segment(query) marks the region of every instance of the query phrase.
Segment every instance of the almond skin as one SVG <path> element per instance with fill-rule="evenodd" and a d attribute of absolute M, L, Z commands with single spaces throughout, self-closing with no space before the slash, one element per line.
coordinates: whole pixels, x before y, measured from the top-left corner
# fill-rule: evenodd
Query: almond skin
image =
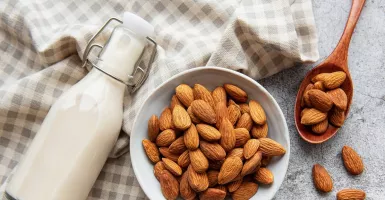
<path fill-rule="evenodd" d="M 215 124 L 216 122 L 216 115 L 214 110 L 206 101 L 202 100 L 194 100 L 191 105 L 192 110 L 193 114 L 201 120 L 209 124 Z"/>
<path fill-rule="evenodd" d="M 233 149 L 228 153 L 226 157 L 228 158 L 229 157 L 233 156 L 238 157 L 243 160 L 244 158 L 243 152 L 243 148 L 235 148 Z"/>
<path fill-rule="evenodd" d="M 330 73 L 322 73 L 318 74 L 311 79 L 312 82 L 315 83 L 319 81 L 323 81 Z"/>
<path fill-rule="evenodd" d="M 239 188 L 234 192 L 232 194 L 232 199 L 235 200 L 247 200 L 254 196 L 257 193 L 258 189 L 258 184 L 251 182 L 243 182 Z"/>
<path fill-rule="evenodd" d="M 339 88 L 325 92 L 329 95 L 330 98 L 333 102 L 336 108 L 342 111 L 345 111 L 347 108 L 347 96 L 345 92 L 340 88 Z"/>
<path fill-rule="evenodd" d="M 323 192 L 328 192 L 332 191 L 333 187 L 333 182 L 327 170 L 322 166 L 318 164 L 315 164 L 312 171 L 313 179 L 314 184 L 317 189 Z"/>
<path fill-rule="evenodd" d="M 179 105 L 183 107 L 184 105 L 181 103 L 176 95 L 173 95 L 171 99 L 170 106 L 171 112 L 173 110 L 176 105 Z"/>
<path fill-rule="evenodd" d="M 219 102 L 227 102 L 227 98 L 225 89 L 222 87 L 218 87 L 213 90 L 212 95 L 213 99 L 216 104 Z"/>
<path fill-rule="evenodd" d="M 162 192 L 165 198 L 169 200 L 173 200 L 177 198 L 179 194 L 179 183 L 171 173 L 165 170 L 160 174 L 160 176 L 159 180 Z"/>
<path fill-rule="evenodd" d="M 244 149 L 243 153 L 245 158 L 248 159 L 252 157 L 256 153 L 258 149 L 260 144 L 259 140 L 255 139 L 250 139 L 250 141 L 249 139 L 245 145 L 244 144 Z"/>
<path fill-rule="evenodd" d="M 242 114 L 246 113 L 250 113 L 250 109 L 248 104 L 246 103 L 241 103 L 243 104 L 239 104 L 240 109 Z"/>
<path fill-rule="evenodd" d="M 200 149 L 196 149 L 198 150 L 191 151 L 189 152 L 189 156 L 191 164 L 190 164 L 194 170 L 198 173 L 200 173 L 204 172 L 208 169 L 209 165 L 209 163 L 207 159 Z"/>
<path fill-rule="evenodd" d="M 175 141 L 176 137 L 176 135 L 175 131 L 171 129 L 168 129 L 161 132 L 156 139 L 156 145 L 160 147 L 163 147 L 171 145 L 171 143 Z"/>
<path fill-rule="evenodd" d="M 167 158 L 175 162 L 177 162 L 179 157 L 179 156 L 180 155 L 171 153 L 167 147 L 161 147 L 160 146 L 159 151 L 162 156 Z"/>
<path fill-rule="evenodd" d="M 236 140 L 235 147 L 241 147 L 246 144 L 246 142 L 250 139 L 250 135 L 247 129 L 243 128 L 236 128 L 235 130 L 234 128 L 235 137 L 236 135 Z"/>
<path fill-rule="evenodd" d="M 226 102 L 218 102 L 216 105 L 215 109 L 216 115 L 216 126 L 219 130 L 219 128 L 223 119 L 224 118 L 228 118 L 228 110 L 226 104 Z"/>
<path fill-rule="evenodd" d="M 247 102 L 248 97 L 247 93 L 238 87 L 234 85 L 230 84 L 224 84 L 224 88 L 229 96 L 233 99 L 238 102 L 243 103 Z"/>
<path fill-rule="evenodd" d="M 233 157 L 226 158 L 222 166 L 218 175 L 218 183 L 221 184 L 225 184 L 230 182 L 231 181 L 241 172 L 243 164 L 241 159 L 238 157 L 233 156 Z"/>
<path fill-rule="evenodd" d="M 250 131 L 252 129 L 253 123 L 253 122 L 250 115 L 247 113 L 243 113 L 245 114 L 242 114 L 238 121 L 236 125 L 236 128 L 244 128 L 248 130 L 246 131 Z"/>
<path fill-rule="evenodd" d="M 337 110 L 339 109 L 333 108 L 330 113 L 329 120 L 331 124 L 337 127 L 341 127 L 343 124 L 345 119 L 345 115 L 344 111 L 341 111 Z"/>
<path fill-rule="evenodd" d="M 199 146 L 199 137 L 198 133 L 194 124 L 192 124 L 189 129 L 186 130 L 184 136 L 184 142 L 187 149 L 192 150 L 196 150 Z"/>
<path fill-rule="evenodd" d="M 243 181 L 242 177 L 240 180 L 234 181 L 228 184 L 227 186 L 228 190 L 230 193 L 235 191 L 239 188 Z"/>
<path fill-rule="evenodd" d="M 219 140 L 221 138 L 221 134 L 217 129 L 212 126 L 205 124 L 198 124 L 197 123 L 196 128 L 200 136 L 207 141 L 211 142 Z"/>
<path fill-rule="evenodd" d="M 360 156 L 358 155 L 354 149 L 348 146 L 344 146 L 342 149 L 342 156 L 344 165 L 346 169 L 350 174 L 354 175 L 358 175 L 362 173 L 364 169 L 364 165 L 362 160 Z"/>
<path fill-rule="evenodd" d="M 308 91 L 309 98 L 312 106 L 318 110 L 322 112 L 326 112 L 330 110 L 332 108 L 333 104 L 333 103 L 329 96 L 324 92 L 320 90 L 314 89 Z"/>
<path fill-rule="evenodd" d="M 255 153 L 250 159 L 246 161 L 242 169 L 241 174 L 242 177 L 253 173 L 260 167 L 262 158 L 262 153 L 263 152 L 259 151 Z"/>
<path fill-rule="evenodd" d="M 326 119 L 321 122 L 317 124 L 313 125 L 312 126 L 312 132 L 316 133 L 317 134 L 324 134 L 322 133 L 326 132 L 327 128 L 328 128 L 329 124 L 327 119 Z"/>
<path fill-rule="evenodd" d="M 155 142 L 156 138 L 158 135 L 160 131 L 159 124 L 159 120 L 157 116 L 156 115 L 152 115 L 149 120 L 148 123 L 148 136 L 150 141 Z"/>
<path fill-rule="evenodd" d="M 339 71 L 331 73 L 323 78 L 323 81 L 325 88 L 330 90 L 333 89 L 340 87 L 345 80 L 346 78 L 346 73 L 341 71 Z"/>
<path fill-rule="evenodd" d="M 217 189 L 219 189 L 223 191 L 227 194 L 227 190 L 226 186 L 222 185 L 218 185 L 214 187 Z"/>
<path fill-rule="evenodd" d="M 227 109 L 228 113 L 228 117 L 229 121 L 233 124 L 231 125 L 235 125 L 236 123 L 240 117 L 241 116 L 241 112 L 239 106 L 234 105 L 230 105 Z"/>
<path fill-rule="evenodd" d="M 181 136 L 172 143 L 171 144 L 169 147 L 169 151 L 172 153 L 176 154 L 180 154 L 184 152 L 187 149 L 184 142 L 184 136 Z"/>
<path fill-rule="evenodd" d="M 311 84 L 308 84 L 303 93 L 301 100 L 301 107 L 311 107 L 311 102 L 310 104 L 309 98 L 307 92 L 308 91 L 314 88 L 314 85 L 310 83 Z"/>
<path fill-rule="evenodd" d="M 190 164 L 189 152 L 187 149 L 186 151 L 182 153 L 179 157 L 177 162 L 180 167 L 184 168 L 189 166 Z"/>
<path fill-rule="evenodd" d="M 194 87 L 193 91 L 194 97 L 195 100 L 199 100 L 199 99 L 204 101 L 208 103 L 212 108 L 215 108 L 215 103 L 210 91 L 205 87 L 204 86 L 199 84 L 195 84 Z"/>
<path fill-rule="evenodd" d="M 189 107 L 194 99 L 193 90 L 191 87 L 185 84 L 180 84 L 182 85 L 177 86 L 175 90 L 176 91 L 176 95 L 179 100 L 184 106 Z"/>
<path fill-rule="evenodd" d="M 180 193 L 182 198 L 187 200 L 191 200 L 195 199 L 196 195 L 195 191 L 191 188 L 188 182 L 188 175 L 187 171 L 185 172 L 184 172 L 181 178 L 180 183 Z"/>
<path fill-rule="evenodd" d="M 155 177 L 159 180 L 160 179 L 160 175 L 163 170 L 167 170 L 165 167 L 163 162 L 161 161 L 157 162 L 154 166 L 154 173 Z"/>
<path fill-rule="evenodd" d="M 252 137 L 259 139 L 260 138 L 266 138 L 268 134 L 268 123 L 263 124 L 265 125 L 254 125 L 251 130 L 251 133 Z"/>
<path fill-rule="evenodd" d="M 172 118 L 174 127 L 179 130 L 183 130 L 181 131 L 188 129 L 191 125 L 191 120 L 189 115 L 185 109 L 181 106 L 180 105 L 176 105 L 173 110 L 172 113 Z"/>
<path fill-rule="evenodd" d="M 224 200 L 226 196 L 226 192 L 223 191 L 219 189 L 213 188 L 208 188 L 208 189 L 201 193 L 199 197 L 200 200 Z"/>
<path fill-rule="evenodd" d="M 249 104 L 250 112 L 251 117 L 254 122 L 259 125 L 262 125 L 266 123 L 266 115 L 261 105 L 257 102 L 253 100 L 250 100 Z"/>
<path fill-rule="evenodd" d="M 170 171 L 173 175 L 178 176 L 180 176 L 182 174 L 182 170 L 180 166 L 178 164 L 171 160 L 167 158 L 162 158 L 162 160 L 166 169 Z"/>
<path fill-rule="evenodd" d="M 230 121 L 226 118 L 225 117 L 222 121 L 221 126 L 219 130 L 221 134 L 220 144 L 226 152 L 227 152 L 234 148 L 235 147 L 236 139 L 233 126 Z"/>
<path fill-rule="evenodd" d="M 321 91 L 325 91 L 325 88 L 322 81 L 316 81 L 318 82 L 314 83 L 314 89 L 321 90 Z"/>
<path fill-rule="evenodd" d="M 208 178 L 209 182 L 209 187 L 213 187 L 217 185 L 218 181 L 218 177 L 219 171 L 213 170 L 209 170 L 207 173 Z"/>
<path fill-rule="evenodd" d="M 172 113 L 170 108 L 165 108 L 161 114 L 159 118 L 159 126 L 161 131 L 163 131 L 167 129 L 173 129 Z"/>
<path fill-rule="evenodd" d="M 224 149 L 217 143 L 209 143 L 204 141 L 200 141 L 200 148 L 202 152 L 207 158 L 211 160 L 215 160 L 219 161 L 224 159 L 226 157 L 226 153 Z"/>
<path fill-rule="evenodd" d="M 201 192 L 207 189 L 209 184 L 207 175 L 205 172 L 201 173 L 197 173 L 192 167 L 191 165 L 190 165 L 187 170 L 188 176 L 188 181 L 191 188 L 196 192 Z"/>
<path fill-rule="evenodd" d="M 265 168 L 259 168 L 259 169 L 256 173 L 254 177 L 256 181 L 262 184 L 268 185 L 273 183 L 274 179 L 274 177 L 272 173 L 269 169 Z"/>
<path fill-rule="evenodd" d="M 314 108 L 310 108 L 305 112 L 301 118 L 301 124 L 306 125 L 313 125 L 321 122 L 327 118 L 327 113 L 324 113 Z"/>
<path fill-rule="evenodd" d="M 269 138 L 260 138 L 259 141 L 260 141 L 259 150 L 262 151 L 263 154 L 267 156 L 280 156 L 285 154 L 286 152 L 285 148 L 277 142 Z"/>
<path fill-rule="evenodd" d="M 337 200 L 364 200 L 366 198 L 366 194 L 363 190 L 355 189 L 342 189 L 344 190 L 340 190 L 337 194 Z"/>
<path fill-rule="evenodd" d="M 191 106 L 189 108 L 188 106 L 187 112 L 189 115 L 192 122 L 196 124 L 201 123 L 201 120 L 193 114 Z"/>
<path fill-rule="evenodd" d="M 156 162 L 160 161 L 160 154 L 155 144 L 153 143 L 149 140 L 148 139 L 144 139 L 142 142 L 143 147 L 148 157 L 153 163 L 158 163 Z"/>

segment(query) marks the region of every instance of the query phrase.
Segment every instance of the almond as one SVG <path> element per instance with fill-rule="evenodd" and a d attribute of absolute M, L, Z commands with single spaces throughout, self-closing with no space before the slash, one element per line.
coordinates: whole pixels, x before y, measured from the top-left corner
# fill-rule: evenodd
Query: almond
<path fill-rule="evenodd" d="M 248 130 L 246 131 L 250 131 L 252 129 L 253 123 L 253 122 L 250 115 L 247 113 L 243 113 L 245 114 L 242 114 L 238 121 L 236 125 L 236 128 L 244 128 Z"/>
<path fill-rule="evenodd" d="M 193 91 L 194 95 L 194 99 L 197 100 L 202 100 L 206 102 L 213 108 L 215 108 L 215 103 L 210 91 L 202 85 L 198 84 L 195 84 L 194 87 Z"/>
<path fill-rule="evenodd" d="M 249 139 L 245 145 L 244 144 L 244 148 L 243 153 L 245 158 L 248 159 L 252 157 L 257 151 L 259 147 L 260 143 L 258 139 L 250 139 L 250 141 Z"/>
<path fill-rule="evenodd" d="M 347 96 L 345 92 L 340 88 L 336 88 L 338 89 L 331 90 L 327 92 L 330 98 L 333 102 L 336 108 L 342 111 L 345 111 L 347 108 Z"/>
<path fill-rule="evenodd" d="M 235 191 L 239 188 L 243 181 L 242 177 L 240 180 L 234 181 L 228 184 L 227 186 L 228 190 L 230 193 Z"/>
<path fill-rule="evenodd" d="M 170 106 L 171 112 L 177 104 L 178 105 L 179 105 L 183 107 L 183 104 L 181 103 L 176 95 L 173 95 L 171 99 Z"/>
<path fill-rule="evenodd" d="M 301 116 L 302 118 L 305 113 L 306 112 L 310 110 L 310 108 L 304 108 L 301 112 L 300 116 Z"/>
<path fill-rule="evenodd" d="M 241 172 L 243 164 L 241 159 L 238 157 L 233 156 L 233 157 L 226 158 L 224 162 L 221 167 L 220 171 L 218 175 L 218 183 L 221 184 L 225 184 L 231 181 Z"/>
<path fill-rule="evenodd" d="M 228 118 L 228 110 L 226 104 L 226 102 L 218 102 L 215 108 L 216 116 L 216 127 L 219 128 L 221 124 L 223 118 Z"/>
<path fill-rule="evenodd" d="M 234 100 L 230 99 L 229 100 L 227 104 L 227 106 L 233 105 L 239 107 L 240 110 L 240 107 L 239 106 Z"/>
<path fill-rule="evenodd" d="M 202 100 L 194 100 L 191 106 L 193 114 L 201 120 L 209 124 L 215 124 L 216 122 L 216 115 L 214 110 L 206 101 Z"/>
<path fill-rule="evenodd" d="M 179 157 L 177 162 L 180 167 L 184 168 L 189 166 L 190 164 L 189 152 L 187 149 L 186 151 L 182 153 Z"/>
<path fill-rule="evenodd" d="M 338 109 L 334 108 L 333 108 L 330 113 L 330 115 L 329 120 L 331 124 L 337 127 L 341 127 L 343 124 L 345 119 L 345 115 L 344 111 L 339 111 Z"/>
<path fill-rule="evenodd" d="M 188 129 L 191 125 L 191 120 L 189 115 L 185 109 L 181 106 L 180 105 L 176 105 L 173 110 L 172 113 L 172 118 L 174 127 L 179 130 L 183 130 L 181 131 Z"/>
<path fill-rule="evenodd" d="M 213 99 L 216 104 L 220 102 L 225 102 L 225 103 L 227 102 L 227 98 L 225 89 L 222 87 L 218 87 L 213 90 L 212 95 Z"/>
<path fill-rule="evenodd" d="M 149 140 L 148 139 L 144 139 L 142 142 L 143 147 L 148 157 L 153 163 L 158 163 L 156 162 L 160 161 L 160 154 L 155 144 L 153 143 Z"/>
<path fill-rule="evenodd" d="M 263 154 L 267 156 L 280 156 L 286 153 L 286 151 L 284 147 L 275 141 L 269 138 L 260 138 L 259 141 L 260 141 L 259 150 L 262 151 Z"/>
<path fill-rule="evenodd" d="M 218 185 L 214 188 L 219 189 L 223 191 L 227 194 L 227 190 L 226 186 L 222 185 Z"/>
<path fill-rule="evenodd" d="M 250 100 L 249 104 L 250 110 L 250 114 L 252 119 L 256 124 L 261 125 L 265 124 L 266 122 L 266 116 L 264 111 L 261 105 L 257 102 L 253 100 Z"/>
<path fill-rule="evenodd" d="M 226 196 L 226 192 L 223 191 L 219 189 L 213 188 L 208 188 L 208 189 L 201 193 L 199 197 L 200 200 L 224 200 Z"/>
<path fill-rule="evenodd" d="M 353 175 L 358 175 L 362 173 L 364 169 L 364 165 L 362 160 L 360 156 L 358 155 L 354 149 L 348 146 L 344 146 L 342 149 L 342 156 L 344 164 L 345 167 L 348 172 Z"/>
<path fill-rule="evenodd" d="M 184 172 L 181 178 L 180 183 L 180 193 L 182 198 L 188 200 L 194 200 L 196 196 L 196 195 L 195 191 L 191 188 L 188 182 L 188 171 Z"/>
<path fill-rule="evenodd" d="M 307 91 L 308 91 L 314 88 L 314 85 L 310 83 L 311 84 L 308 84 L 303 93 L 301 100 L 301 107 L 303 107 L 308 106 L 306 107 L 311 107 L 311 105 L 308 94 L 307 95 Z"/>
<path fill-rule="evenodd" d="M 201 123 L 200 119 L 193 114 L 191 106 L 189 108 L 188 106 L 187 112 L 189 115 L 192 122 L 196 124 Z"/>
<path fill-rule="evenodd" d="M 168 146 L 173 142 L 174 142 L 176 138 L 176 134 L 174 130 L 170 129 L 166 129 L 160 133 L 156 139 L 156 145 L 160 147 L 163 147 Z"/>
<path fill-rule="evenodd" d="M 333 187 L 333 182 L 329 174 L 326 169 L 322 166 L 318 164 L 315 164 L 312 171 L 313 179 L 314 184 L 317 189 L 323 192 L 328 192 L 332 191 Z"/>
<path fill-rule="evenodd" d="M 304 104 L 305 106 L 310 108 L 311 106 L 312 108 L 312 105 L 308 94 L 309 92 L 310 91 L 305 91 L 307 92 L 304 92 L 303 98 Z"/>
<path fill-rule="evenodd" d="M 268 123 L 263 124 L 265 125 L 254 125 L 251 130 L 251 133 L 252 137 L 256 138 L 260 139 L 258 138 L 263 138 L 267 137 L 268 133 Z"/>
<path fill-rule="evenodd" d="M 204 172 L 208 169 L 209 165 L 209 163 L 207 159 L 200 149 L 195 149 L 197 150 L 191 151 L 189 152 L 189 156 L 191 164 L 190 164 L 194 170 L 198 173 Z"/>
<path fill-rule="evenodd" d="M 330 110 L 332 108 L 333 104 L 333 103 L 329 96 L 324 92 L 320 90 L 313 89 L 308 91 L 309 98 L 312 106 L 318 110 L 322 112 L 326 112 Z"/>
<path fill-rule="evenodd" d="M 248 200 L 256 194 L 258 190 L 258 184 L 251 182 L 243 182 L 239 188 L 234 192 L 232 194 L 232 199 L 235 200 Z"/>
<path fill-rule="evenodd" d="M 213 170 L 209 170 L 207 173 L 209 183 L 209 187 L 213 187 L 217 185 L 218 181 L 218 177 L 219 171 Z"/>
<path fill-rule="evenodd" d="M 182 153 L 187 149 L 184 142 L 184 136 L 181 136 L 172 143 L 171 144 L 169 147 L 169 151 L 174 154 L 180 154 Z"/>
<path fill-rule="evenodd" d="M 233 156 L 241 158 L 243 161 L 244 157 L 243 152 L 243 148 L 235 148 L 233 149 L 228 153 L 226 157 L 228 158 L 229 157 Z"/>
<path fill-rule="evenodd" d="M 265 167 L 271 162 L 272 156 L 262 156 L 261 165 L 261 167 Z"/>
<path fill-rule="evenodd" d="M 229 96 L 233 99 L 238 102 L 243 103 L 247 102 L 248 97 L 247 93 L 238 87 L 234 85 L 230 84 L 224 84 L 224 88 Z"/>
<path fill-rule="evenodd" d="M 240 109 L 242 114 L 246 113 L 250 113 L 250 109 L 248 104 L 246 103 L 241 103 L 243 104 L 239 104 Z"/>
<path fill-rule="evenodd" d="M 182 174 L 182 170 L 180 166 L 178 164 L 171 160 L 167 158 L 162 158 L 162 160 L 166 169 L 170 171 L 173 175 L 178 176 L 180 176 Z"/>
<path fill-rule="evenodd" d="M 179 194 L 179 183 L 171 173 L 165 170 L 163 170 L 160 175 L 160 176 L 159 180 L 162 192 L 165 198 L 169 200 L 173 200 L 177 198 Z"/>
<path fill-rule="evenodd" d="M 366 198 L 366 194 L 363 190 L 355 189 L 342 189 L 344 190 L 340 190 L 337 194 L 337 200 L 364 200 Z"/>
<path fill-rule="evenodd" d="M 160 175 L 163 170 L 167 170 L 166 169 L 162 161 L 157 162 L 154 166 L 154 173 L 155 177 L 159 180 L 160 179 Z"/>
<path fill-rule="evenodd" d="M 197 173 L 192 167 L 191 165 L 190 165 L 187 170 L 188 176 L 188 181 L 191 188 L 196 192 L 201 192 L 207 189 L 209 184 L 207 175 L 205 172 L 201 173 Z"/>
<path fill-rule="evenodd" d="M 272 184 L 274 180 L 274 178 L 273 174 L 269 169 L 265 168 L 259 168 L 259 169 L 256 173 L 254 177 L 256 181 L 262 184 L 267 184 L 265 185 Z"/>
<path fill-rule="evenodd" d="M 230 121 L 226 118 L 224 118 L 221 123 L 221 126 L 219 130 L 221 134 L 220 144 L 226 152 L 227 152 L 234 148 L 235 147 L 236 139 L 233 126 Z"/>
<path fill-rule="evenodd" d="M 194 124 L 192 124 L 189 129 L 186 130 L 184 136 L 184 142 L 186 147 L 190 150 L 194 150 L 198 148 L 199 144 L 199 137 L 198 133 Z"/>
<path fill-rule="evenodd" d="M 156 115 L 152 115 L 149 120 L 148 123 L 148 132 L 149 140 L 153 142 L 155 142 L 156 138 L 158 135 L 160 131 L 159 124 L 159 120 L 157 116 Z"/>
<path fill-rule="evenodd" d="M 225 160 L 218 161 L 210 160 L 209 163 L 209 168 L 212 169 L 216 170 L 220 170 L 221 167 L 224 161 Z"/>
<path fill-rule="evenodd" d="M 260 167 L 262 158 L 262 153 L 261 151 L 257 151 L 249 160 L 247 160 L 243 166 L 241 173 L 241 176 L 245 176 L 252 173 L 256 172 L 256 168 L 257 169 Z"/>
<path fill-rule="evenodd" d="M 159 126 L 161 131 L 163 131 L 167 129 L 173 129 L 172 113 L 170 109 L 171 108 L 165 108 L 161 114 L 159 120 Z"/>
<path fill-rule="evenodd" d="M 323 134 L 327 129 L 329 125 L 328 120 L 326 119 L 321 122 L 317 124 L 313 125 L 312 126 L 312 131 L 317 134 Z"/>
<path fill-rule="evenodd" d="M 315 83 L 319 81 L 324 81 L 324 79 L 331 73 L 321 73 L 319 74 L 318 74 L 311 79 L 312 82 Z"/>
<path fill-rule="evenodd" d="M 160 147 L 159 150 L 160 154 L 162 154 L 162 156 L 171 160 L 175 162 L 177 162 L 179 157 L 179 155 L 177 154 L 172 154 L 167 147 Z"/>
<path fill-rule="evenodd" d="M 207 158 L 211 160 L 215 160 L 219 161 L 224 159 L 226 157 L 226 153 L 224 149 L 217 143 L 209 143 L 204 141 L 200 141 L 200 148 L 202 152 Z"/>
<path fill-rule="evenodd" d="M 175 90 L 176 90 L 176 96 L 177 96 L 179 100 L 184 106 L 189 107 L 194 100 L 194 98 L 193 89 L 189 86 L 185 84 L 180 84 L 182 85 L 177 86 Z"/>
<path fill-rule="evenodd" d="M 301 124 L 306 125 L 313 125 L 321 122 L 327 118 L 327 113 L 322 112 L 314 108 L 310 108 L 305 112 L 301 118 Z"/>
<path fill-rule="evenodd" d="M 334 89 L 340 87 L 345 80 L 346 78 L 346 73 L 342 71 L 339 71 L 331 73 L 323 78 L 323 81 L 325 88 L 330 89 L 328 90 Z"/>
<path fill-rule="evenodd" d="M 247 129 L 243 128 L 236 128 L 235 130 L 234 128 L 235 137 L 236 135 L 236 140 L 235 147 L 241 147 L 250 139 L 250 135 Z"/>
<path fill-rule="evenodd" d="M 241 114 L 240 108 L 239 107 L 234 105 L 230 105 L 227 109 L 228 113 L 228 117 L 229 121 L 233 124 L 231 125 L 235 125 L 239 118 L 240 118 Z"/>
<path fill-rule="evenodd" d="M 321 91 L 325 91 L 325 88 L 322 81 L 316 81 L 318 82 L 314 83 L 314 89 L 321 90 Z"/>
<path fill-rule="evenodd" d="M 196 128 L 200 136 L 207 141 L 211 142 L 219 140 L 221 138 L 221 134 L 217 129 L 212 126 L 205 124 L 198 124 L 197 123 Z"/>

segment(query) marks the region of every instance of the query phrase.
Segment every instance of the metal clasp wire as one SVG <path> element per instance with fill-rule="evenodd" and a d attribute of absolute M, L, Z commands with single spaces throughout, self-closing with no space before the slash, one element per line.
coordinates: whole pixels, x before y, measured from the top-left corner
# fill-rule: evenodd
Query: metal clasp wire
<path fill-rule="evenodd" d="M 122 21 L 116 18 L 110 18 L 91 38 L 88 42 L 85 50 L 83 56 L 83 62 L 82 67 L 87 67 L 85 66 L 90 65 L 105 74 L 129 87 L 131 93 L 132 93 L 136 92 L 148 77 L 157 52 L 157 44 L 152 38 L 148 37 L 145 38 L 149 41 L 149 42 L 153 44 L 153 50 L 151 54 L 150 59 L 147 65 L 149 65 L 144 69 L 139 66 L 140 61 L 143 55 L 144 51 L 142 53 L 135 65 L 135 70 L 134 68 L 133 74 L 129 75 L 129 80 L 133 80 L 135 76 L 135 74 L 139 72 L 139 71 L 144 74 L 138 79 L 137 83 L 133 83 L 126 82 L 112 75 L 101 69 L 94 63 L 90 60 L 89 61 L 88 57 L 90 53 L 93 49 L 97 48 L 100 50 L 97 56 L 99 58 L 100 54 L 104 48 L 105 47 L 99 44 L 94 44 L 93 42 L 110 23 L 115 21 L 120 23 L 120 24 L 124 23 Z"/>

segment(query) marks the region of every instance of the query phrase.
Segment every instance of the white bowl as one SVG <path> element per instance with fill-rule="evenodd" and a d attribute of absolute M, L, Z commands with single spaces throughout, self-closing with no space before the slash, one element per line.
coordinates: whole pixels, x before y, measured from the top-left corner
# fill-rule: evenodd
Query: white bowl
<path fill-rule="evenodd" d="M 160 188 L 160 184 L 153 174 L 153 164 L 148 159 L 142 146 L 142 140 L 147 138 L 147 122 L 151 115 L 155 114 L 159 116 L 165 107 L 169 106 L 170 101 L 175 92 L 175 88 L 180 84 L 184 83 L 192 86 L 196 83 L 201 84 L 211 90 L 218 86 L 228 83 L 237 85 L 248 93 L 249 99 L 253 99 L 259 102 L 263 107 L 266 113 L 269 127 L 268 136 L 278 142 L 286 148 L 286 154 L 281 157 L 275 157 L 268 167 L 274 173 L 274 183 L 269 186 L 260 185 L 257 193 L 251 199 L 265 200 L 272 199 L 282 183 L 284 179 L 288 167 L 290 151 L 290 143 L 288 130 L 285 118 L 279 106 L 272 96 L 268 93 L 266 89 L 252 79 L 242 74 L 235 71 L 223 68 L 213 67 L 202 67 L 189 70 L 176 75 L 158 87 L 144 102 L 134 122 L 130 140 L 130 150 L 132 165 L 137 179 L 148 198 L 153 199 L 164 199 Z"/>

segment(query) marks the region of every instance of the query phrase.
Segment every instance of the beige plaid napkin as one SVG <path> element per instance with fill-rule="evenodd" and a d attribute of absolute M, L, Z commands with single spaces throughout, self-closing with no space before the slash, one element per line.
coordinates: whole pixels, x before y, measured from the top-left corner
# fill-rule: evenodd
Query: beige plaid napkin
<path fill-rule="evenodd" d="M 256 79 L 263 78 L 300 63 L 318 60 L 317 38 L 312 9 L 311 0 L 225 0 L 221 1 L 201 0 L 132 0 L 120 1 L 88 0 L 84 1 L 68 0 L 1 0 L 0 5 L 0 182 L 0 194 L 4 189 L 12 172 L 38 130 L 50 107 L 60 95 L 87 74 L 87 70 L 80 67 L 82 53 L 88 40 L 103 23 L 111 17 L 120 17 L 125 10 L 136 13 L 154 25 L 156 33 L 154 39 L 159 43 L 158 54 L 148 79 L 134 96 L 126 95 L 123 131 L 115 149 L 112 153 L 112 157 L 123 156 L 109 159 L 89 195 L 89 199 L 142 199 L 146 198 L 134 176 L 130 161 L 130 153 L 125 154 L 134 117 L 144 99 L 160 84 L 174 75 L 190 68 L 207 65 L 214 65 L 238 70 Z"/>

